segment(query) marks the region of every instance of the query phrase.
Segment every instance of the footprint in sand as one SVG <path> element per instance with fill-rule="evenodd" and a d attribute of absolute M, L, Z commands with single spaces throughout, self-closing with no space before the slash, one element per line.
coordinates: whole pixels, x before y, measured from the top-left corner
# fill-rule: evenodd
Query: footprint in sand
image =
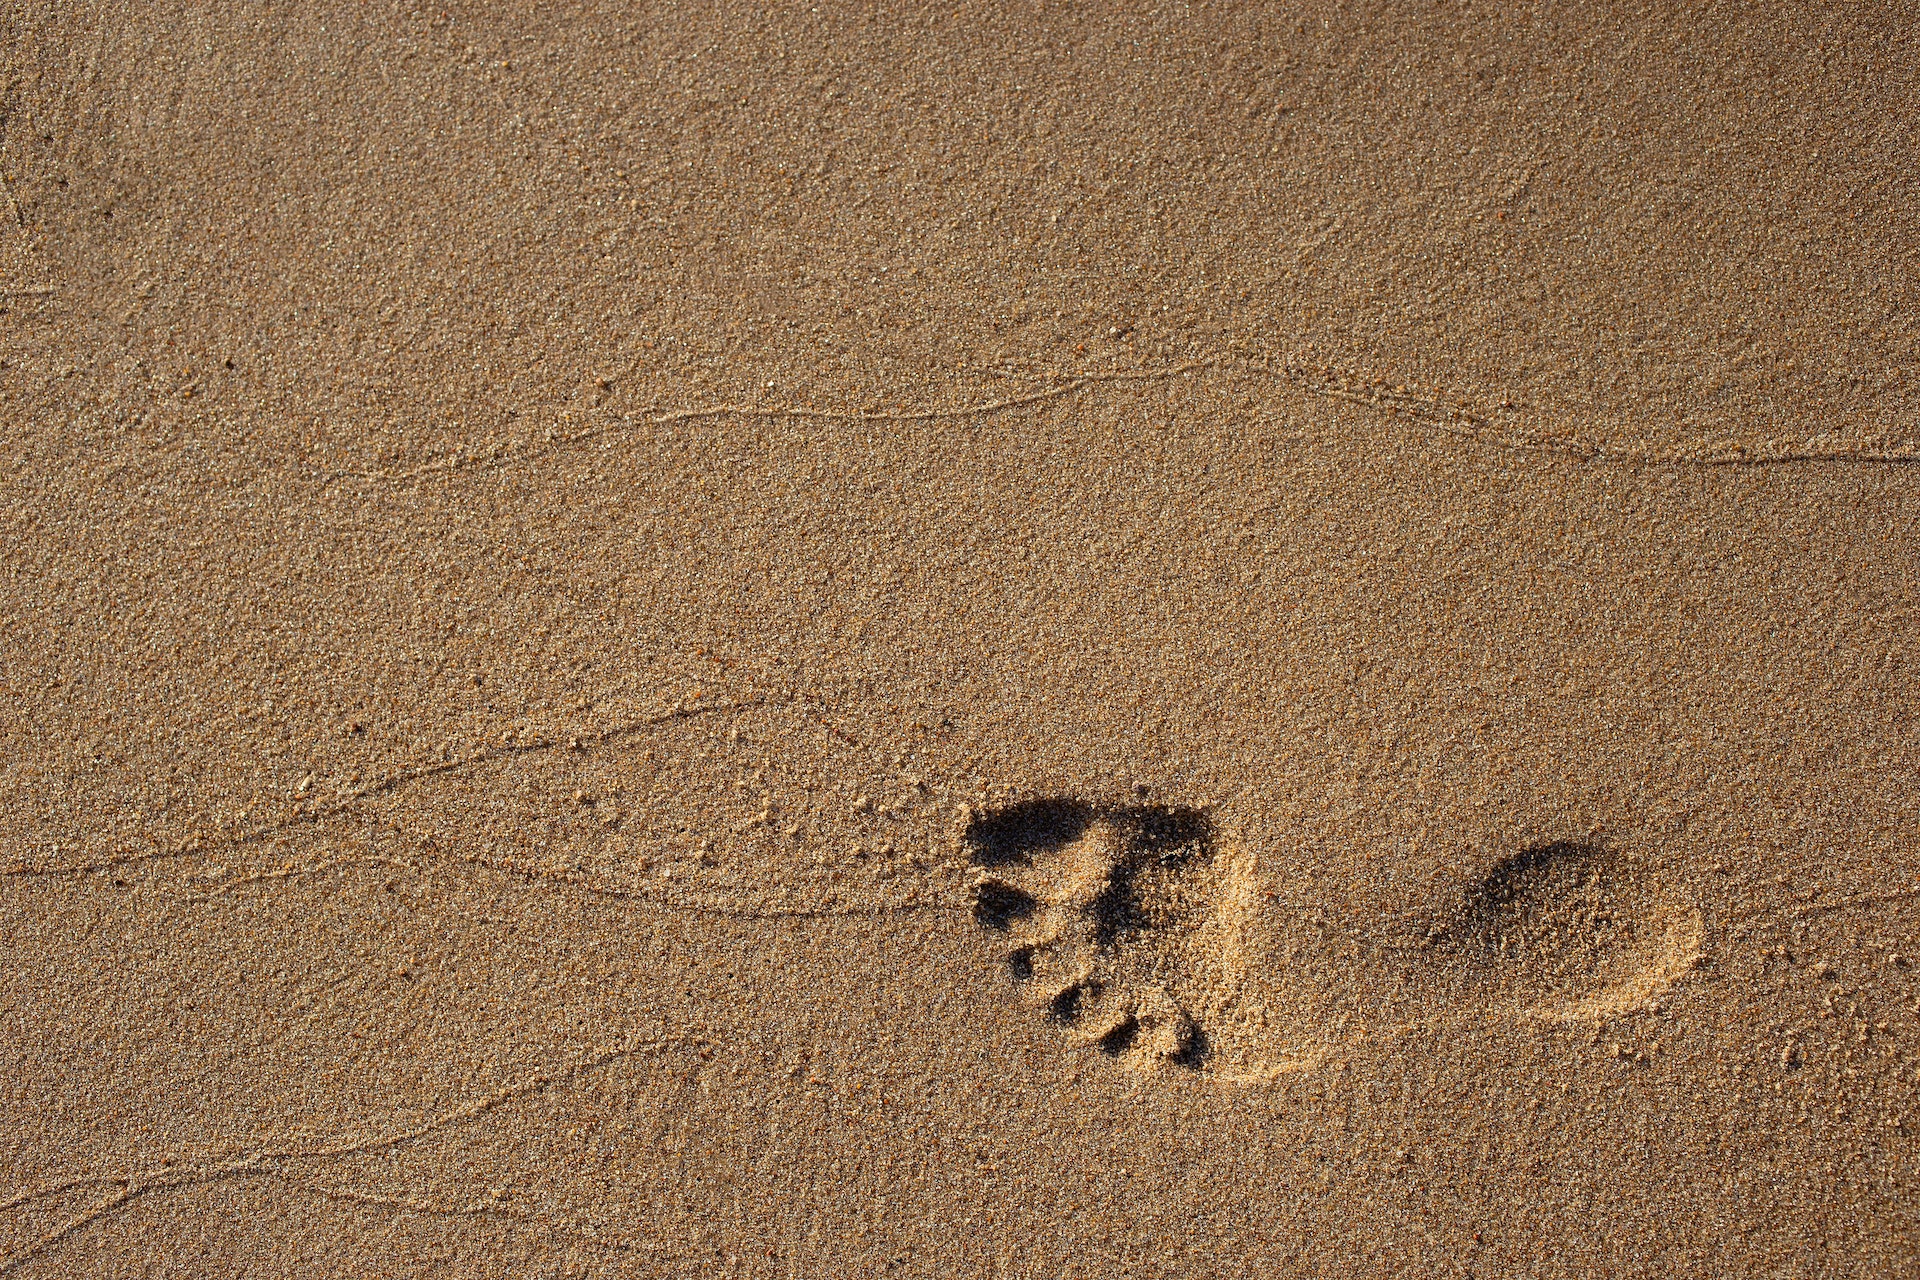
<path fill-rule="evenodd" d="M 1413 1028 L 1496 1022 L 1600 1020 L 1651 1003 L 1695 964 L 1701 951 L 1699 912 L 1664 902 L 1600 846 L 1544 842 L 1501 859 L 1461 889 L 1442 892 L 1382 925 L 1342 919 L 1323 902 L 1288 902 L 1266 888 L 1252 857 L 1221 845 L 1206 812 L 1160 805 L 1106 805 L 1056 796 L 973 815 L 961 836 L 973 873 L 972 903 L 977 922 L 1005 939 L 1004 960 L 1014 989 L 1081 1046 L 1144 1068 L 1163 1064 L 1254 1080 L 1310 1067 L 1336 1047 Z"/>

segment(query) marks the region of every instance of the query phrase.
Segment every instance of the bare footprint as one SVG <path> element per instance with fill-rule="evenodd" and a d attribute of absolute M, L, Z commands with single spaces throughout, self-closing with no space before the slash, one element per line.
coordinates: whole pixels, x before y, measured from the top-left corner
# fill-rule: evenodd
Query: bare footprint
<path fill-rule="evenodd" d="M 1266 889 L 1252 857 L 1220 843 L 1205 812 L 1164 806 L 1112 806 L 1056 796 L 974 815 L 962 837 L 973 869 L 973 914 L 983 926 L 1006 937 L 1005 962 L 1015 988 L 1081 1045 L 1142 1068 L 1166 1064 L 1254 1081 L 1310 1067 L 1338 1048 L 1410 1027 L 1603 1019 L 1652 1003 L 1698 961 L 1703 932 L 1697 911 L 1665 902 L 1601 846 L 1545 842 L 1503 858 L 1457 890 L 1441 889 L 1393 918 L 1366 920 Z"/>

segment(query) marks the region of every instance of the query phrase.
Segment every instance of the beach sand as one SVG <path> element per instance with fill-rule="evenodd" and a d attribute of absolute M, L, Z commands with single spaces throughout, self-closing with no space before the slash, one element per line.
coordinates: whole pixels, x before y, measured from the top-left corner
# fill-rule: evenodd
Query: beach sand
<path fill-rule="evenodd" d="M 1920 47 L 1902 6 L 1167 6 L 61 5 L 21 1 L 0 16 L 0 419 L 7 436 L 0 500 L 0 1276 L 675 1276 L 1902 1275 L 1920 1268 L 1919 758 L 1920 356 Z"/>

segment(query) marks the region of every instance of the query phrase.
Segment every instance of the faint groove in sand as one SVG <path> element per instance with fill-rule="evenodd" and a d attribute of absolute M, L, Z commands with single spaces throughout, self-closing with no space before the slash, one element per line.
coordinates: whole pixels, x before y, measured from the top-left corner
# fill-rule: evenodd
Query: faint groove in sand
<path fill-rule="evenodd" d="M 1329 363 L 1235 353 L 1203 356 L 1164 368 L 1132 371 L 1079 371 L 1029 375 L 1052 383 L 1028 393 L 955 406 L 891 410 L 844 410 L 802 405 L 717 404 L 611 415 L 607 423 L 522 444 L 494 443 L 482 449 L 444 453 L 404 470 L 335 470 L 320 477 L 323 487 L 337 482 L 396 483 L 476 469 L 496 469 L 542 457 L 583 443 L 624 434 L 639 426 L 662 426 L 715 417 L 904 423 L 982 417 L 1062 399 L 1103 384 L 1155 382 L 1231 368 L 1253 373 L 1313 395 L 1369 408 L 1398 420 L 1475 444 L 1509 452 L 1546 452 L 1609 465 L 1661 467 L 1757 467 L 1807 463 L 1902 465 L 1920 462 L 1920 450 L 1866 447 L 1770 446 L 1722 439 L 1691 448 L 1650 449 L 1615 445 L 1577 435 L 1501 426 L 1456 394 L 1413 386 Z"/>
<path fill-rule="evenodd" d="M 183 1189 L 245 1177 L 281 1176 L 290 1164 L 311 1160 L 330 1161 L 374 1151 L 390 1151 L 420 1141 L 444 1129 L 479 1118 L 507 1104 L 536 1095 L 625 1057 L 698 1043 L 686 1038 L 641 1041 L 598 1051 L 564 1069 L 533 1074 L 449 1110 L 418 1125 L 369 1136 L 345 1136 L 321 1140 L 317 1145 L 299 1146 L 283 1138 L 228 1158 L 178 1165 L 170 1162 L 142 1169 L 72 1175 L 27 1188 L 0 1203 L 0 1213 L 68 1192 L 89 1187 L 113 1186 L 117 1191 L 40 1236 L 21 1250 L 0 1260 L 0 1276 L 6 1276 L 78 1231 L 117 1212 L 151 1192 Z"/>
<path fill-rule="evenodd" d="M 797 405 L 768 406 L 727 403 L 614 416 L 611 423 L 570 433 L 549 435 L 531 448 L 495 445 L 483 452 L 443 454 L 426 463 L 401 471 L 333 471 L 321 478 L 324 485 L 343 480 L 391 483 L 477 468 L 486 469 L 531 459 L 598 438 L 620 434 L 640 425 L 663 426 L 712 417 L 743 417 L 769 420 L 790 418 L 850 422 L 920 422 L 983 416 L 1068 397 L 1088 387 L 1105 383 L 1162 381 L 1217 365 L 1217 359 L 1202 359 L 1164 369 L 1135 371 L 1086 371 L 1066 375 L 1058 384 L 1024 394 L 967 405 L 900 410 L 839 410 Z"/>
<path fill-rule="evenodd" d="M 536 1214 L 499 1201 L 485 1199 L 463 1204 L 443 1204 L 415 1196 L 384 1193 L 353 1187 L 292 1178 L 280 1175 L 289 1187 L 330 1200 L 397 1213 L 452 1219 L 494 1218 L 546 1232 L 564 1232 L 579 1238 L 593 1251 L 620 1253 L 654 1252 L 649 1245 L 609 1231 L 605 1226 L 591 1220 Z"/>
<path fill-rule="evenodd" d="M 779 704 L 775 700 L 762 697 L 693 707 L 681 705 L 639 721 L 562 740 L 541 738 L 490 745 L 456 759 L 418 765 L 391 773 L 328 802 L 301 809 L 288 818 L 208 843 L 201 834 L 190 835 L 169 848 L 49 866 L 21 865 L 0 869 L 0 877 L 60 877 L 88 874 L 131 865 L 215 853 L 254 844 L 278 834 L 350 813 L 363 801 L 390 793 L 416 781 L 454 773 L 485 763 L 523 755 L 607 745 L 667 724 L 719 712 Z"/>
<path fill-rule="evenodd" d="M 516 860 L 468 855 L 451 857 L 430 857 L 429 862 L 447 866 L 462 865 L 481 867 L 530 883 L 539 882 L 570 888 L 587 896 L 626 902 L 670 912 L 722 918 L 762 920 L 793 919 L 874 918 L 967 910 L 965 902 L 937 900 L 807 907 L 752 906 L 730 905 L 673 897 L 605 883 L 583 872 L 558 871 L 531 866 Z M 419 871 L 421 866 L 400 859 L 368 857 L 350 860 L 383 862 Z"/>
<path fill-rule="evenodd" d="M 967 909 L 963 900 L 935 900 L 816 906 L 742 906 L 680 898 L 605 883 L 583 872 L 560 871 L 532 866 L 517 860 L 466 855 L 445 856 L 431 853 L 420 861 L 375 854 L 337 856 L 306 867 L 287 867 L 235 879 L 193 897 L 198 901 L 225 896 L 250 885 L 273 880 L 290 880 L 318 876 L 344 866 L 366 864 L 387 866 L 418 874 L 426 869 L 423 864 L 448 867 L 469 866 L 493 871 L 529 884 L 540 883 L 571 889 L 587 897 L 601 898 L 673 913 L 752 920 L 856 918 L 881 918 L 941 912 L 959 913 Z"/>
<path fill-rule="evenodd" d="M 1550 452 L 1583 460 L 1627 466 L 1682 467 L 1745 467 L 1817 462 L 1903 464 L 1920 461 L 1920 452 L 1909 450 L 1794 448 L 1768 450 L 1732 441 L 1712 442 L 1693 449 L 1676 448 L 1660 450 L 1618 446 L 1563 433 L 1531 431 L 1497 425 L 1486 410 L 1477 411 L 1455 393 L 1409 385 L 1331 364 L 1237 353 L 1212 362 L 1216 367 L 1233 364 L 1322 397 L 1360 405 L 1472 443 L 1511 452 Z"/>
<path fill-rule="evenodd" d="M 1724 917 L 1729 924 L 1750 925 L 1756 922 L 1775 922 L 1785 920 L 1803 920 L 1827 913 L 1854 907 L 1874 906 L 1920 897 L 1920 884 L 1827 899 L 1802 900 L 1791 904 L 1769 905 L 1742 904 L 1725 912 Z"/>
<path fill-rule="evenodd" d="M 1777 913 L 1785 918 L 1800 919 L 1853 906 L 1874 905 L 1913 898 L 1920 895 L 1920 885 L 1857 895 L 1844 898 L 1806 903 L 1785 911 Z M 1763 910 L 1742 918 L 1751 918 L 1761 915 L 1774 913 Z"/>
<path fill-rule="evenodd" d="M 809 700 L 805 693 L 792 693 L 782 699 L 755 697 L 695 707 L 678 706 L 644 720 L 562 740 L 542 738 L 483 748 L 457 760 L 432 762 L 402 769 L 367 784 L 338 799 L 300 811 L 291 817 L 208 844 L 196 835 L 168 849 L 52 866 L 17 866 L 0 871 L 0 877 L 49 878 L 77 876 L 159 861 L 212 855 L 260 842 L 289 830 L 351 816 L 362 802 L 393 792 L 408 784 L 451 774 L 486 763 L 529 754 L 610 746 L 670 723 L 713 713 L 798 705 Z M 430 848 L 426 860 L 444 866 L 479 866 L 529 883 L 538 882 L 570 888 L 585 895 L 640 905 L 658 910 L 720 918 L 770 920 L 789 919 L 876 918 L 965 910 L 964 902 L 940 900 L 818 906 L 745 906 L 690 900 L 607 883 L 584 873 L 532 866 L 513 859 L 444 855 Z M 419 872 L 421 863 L 387 854 L 340 855 L 305 866 L 284 866 L 243 876 L 191 895 L 196 900 L 224 897 L 248 885 L 316 876 L 347 865 L 378 864 Z M 847 743 L 866 749 L 865 744 L 822 719 L 821 727 Z"/>

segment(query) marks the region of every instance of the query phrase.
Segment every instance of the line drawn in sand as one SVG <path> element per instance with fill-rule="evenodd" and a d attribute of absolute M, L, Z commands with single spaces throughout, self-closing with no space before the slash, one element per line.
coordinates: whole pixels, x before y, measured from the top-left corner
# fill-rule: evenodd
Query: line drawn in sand
<path fill-rule="evenodd" d="M 317 1135 L 304 1132 L 274 1135 L 253 1148 L 220 1155 L 165 1157 L 144 1166 L 72 1173 L 29 1186 L 0 1201 L 0 1214 L 75 1194 L 99 1193 L 98 1197 L 0 1258 L 0 1276 L 10 1275 L 87 1228 L 121 1214 L 141 1199 L 213 1184 L 265 1177 L 320 1196 L 416 1212 L 429 1211 L 455 1216 L 502 1216 L 502 1207 L 481 1201 L 444 1207 L 386 1197 L 303 1178 L 302 1170 L 323 1169 L 354 1156 L 390 1154 L 551 1090 L 624 1059 L 661 1055 L 699 1043 L 686 1038 L 653 1038 L 603 1047 L 567 1065 L 538 1071 L 417 1122 L 382 1131 Z M 550 1218 L 544 1225 L 596 1235 L 594 1225 Z"/>
<path fill-rule="evenodd" d="M 202 868 L 177 880 L 175 888 L 200 901 L 322 877 L 354 866 L 375 865 L 418 876 L 456 867 L 484 867 L 531 886 L 668 911 L 745 919 L 876 917 L 965 910 L 956 870 L 952 885 L 937 884 L 926 862 L 914 864 L 915 875 L 851 891 L 839 883 L 737 884 L 696 851 L 774 821 L 772 812 L 752 813 L 740 791 L 765 754 L 728 760 L 706 786 L 689 785 L 688 791 L 727 799 L 748 818 L 729 827 L 711 804 L 667 851 L 648 840 L 626 838 L 649 803 L 640 796 L 605 854 L 683 855 L 679 869 L 706 872 L 694 882 L 636 871 L 622 859 L 583 862 L 545 857 L 553 836 L 536 804 L 518 813 L 521 847 L 495 848 L 486 841 L 431 833 L 416 820 L 464 778 L 520 766 L 578 778 L 596 768 L 623 773 L 617 761 L 679 733 L 679 749 L 716 751 L 746 740 L 739 728 L 752 715 L 784 716 L 788 726 L 822 734 L 876 765 L 857 772 L 868 789 L 913 790 L 879 763 L 879 753 L 832 723 L 815 693 L 793 690 L 694 704 L 683 702 L 626 721 L 559 735 L 507 735 L 453 755 L 395 769 L 332 797 L 304 797 L 279 819 L 237 830 L 200 833 L 173 842 L 67 855 L 0 866 L 0 880 L 71 878 L 112 872 L 116 887 L 136 871 L 179 861 Z M 910 844 L 909 834 L 942 839 L 947 808 L 937 822 L 902 805 L 868 805 L 863 813 L 840 816 L 841 847 L 860 824 L 880 828 L 879 845 Z M 573 814 L 609 812 L 571 782 L 550 786 L 552 793 L 574 792 Z M 468 786 L 468 797 L 503 791 L 497 782 Z M 922 811 L 950 804 L 939 795 L 917 796 Z M 321 852 L 289 856 L 289 844 L 317 844 Z M 597 819 L 581 823 L 602 836 L 617 826 Z M 516 808 L 508 795 L 500 812 Z"/>
<path fill-rule="evenodd" d="M 1208 1073 L 1230 1083 L 1255 1083 L 1314 1068 L 1336 1055 L 1421 1030 L 1478 1025 L 1601 1021 L 1647 1008 L 1699 963 L 1705 934 L 1699 911 L 1642 893 L 1605 849 L 1566 842 L 1541 843 L 1502 859 L 1441 911 L 1370 929 L 1335 919 L 1314 903 L 1287 904 L 1265 889 L 1256 858 L 1223 842 L 1205 810 L 1162 805 L 1105 805 L 1070 797 L 1042 797 L 974 814 L 960 837 L 972 870 L 972 912 L 979 925 L 1006 938 L 1003 960 L 1014 991 L 1079 1046 L 1143 1071 L 1163 1066 Z"/>
<path fill-rule="evenodd" d="M 631 411 L 599 410 L 597 420 L 583 425 L 567 410 L 542 435 L 482 442 L 433 454 L 413 466 L 335 469 L 317 477 L 322 485 L 400 483 L 444 477 L 469 470 L 496 470 L 593 443 L 608 449 L 627 437 L 713 419 L 796 420 L 849 423 L 900 424 L 983 418 L 1070 399 L 1102 387 L 1161 383 L 1233 373 L 1265 379 L 1276 387 L 1361 406 L 1382 414 L 1403 430 L 1433 432 L 1476 446 L 1507 452 L 1557 454 L 1599 464 L 1639 467 L 1743 468 L 1812 463 L 1910 465 L 1920 461 L 1920 453 L 1900 445 L 1884 430 L 1849 443 L 1824 432 L 1796 440 L 1720 437 L 1689 447 L 1650 448 L 1533 424 L 1534 417 L 1579 418 L 1565 406 L 1538 414 L 1510 401 L 1475 404 L 1454 389 L 1426 387 L 1321 360 L 1309 353 L 1225 350 L 1158 367 L 1062 370 L 1037 376 L 1043 384 L 1028 392 L 957 404 L 924 404 L 887 410 L 822 407 L 811 404 L 718 402 L 673 408 L 657 405 Z"/>

